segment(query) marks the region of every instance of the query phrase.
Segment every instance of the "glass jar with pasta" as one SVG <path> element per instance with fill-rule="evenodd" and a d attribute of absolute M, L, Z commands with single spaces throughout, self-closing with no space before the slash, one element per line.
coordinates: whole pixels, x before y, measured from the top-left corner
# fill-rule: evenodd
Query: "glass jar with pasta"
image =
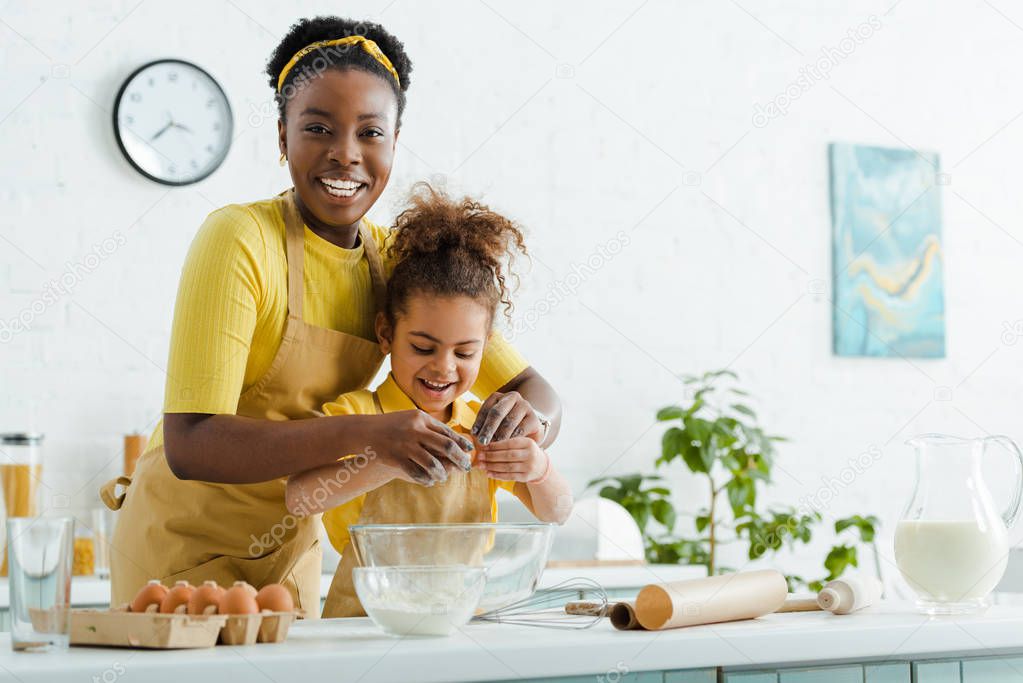
<path fill-rule="evenodd" d="M 0 460 L 0 485 L 3 495 L 4 510 L 7 519 L 18 517 L 34 517 L 40 513 L 40 497 L 42 469 L 42 450 L 43 434 L 29 432 L 0 433 L 0 450 L 3 456 Z M 2 565 L 0 569 L 0 575 L 7 576 L 7 560 L 5 551 Z"/>

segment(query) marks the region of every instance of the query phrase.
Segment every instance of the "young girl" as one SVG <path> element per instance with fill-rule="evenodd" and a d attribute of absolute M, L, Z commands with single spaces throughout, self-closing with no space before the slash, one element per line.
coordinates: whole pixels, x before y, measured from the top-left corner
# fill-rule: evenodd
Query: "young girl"
<path fill-rule="evenodd" d="M 399 215 L 389 250 L 396 264 L 388 286 L 385 308 L 376 318 L 376 332 L 382 352 L 391 356 L 391 374 L 375 391 L 347 392 L 323 407 L 327 415 L 368 415 L 418 410 L 459 434 L 470 434 L 480 405 L 460 398 L 475 384 L 498 304 L 510 309 L 506 280 L 513 251 L 525 252 L 522 235 L 512 222 L 471 199 L 453 200 L 423 184 L 413 193 L 410 207 Z M 342 556 L 323 610 L 323 617 L 363 616 L 351 579 L 355 553 L 347 552 L 349 523 L 441 523 L 497 521 L 496 491 L 501 487 L 514 493 L 540 521 L 563 523 L 573 507 L 570 488 L 539 444 L 542 432 L 513 435 L 505 440 L 475 444 L 474 457 L 438 452 L 419 461 L 419 466 L 441 483 L 425 486 L 397 465 L 394 458 L 367 447 L 364 453 L 289 477 L 285 498 L 290 513 L 303 517 L 333 508 L 323 518 L 329 537 Z"/>

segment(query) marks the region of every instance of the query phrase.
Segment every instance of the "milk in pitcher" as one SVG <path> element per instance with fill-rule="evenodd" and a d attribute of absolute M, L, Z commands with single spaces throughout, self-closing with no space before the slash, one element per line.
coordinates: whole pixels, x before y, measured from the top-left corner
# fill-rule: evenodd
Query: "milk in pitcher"
<path fill-rule="evenodd" d="M 897 523 L 894 546 L 898 568 L 905 579 L 920 596 L 936 602 L 958 603 L 984 599 L 995 587 L 1006 569 L 1008 553 L 1008 533 L 1000 519 L 993 520 L 919 521 L 905 520 Z"/>

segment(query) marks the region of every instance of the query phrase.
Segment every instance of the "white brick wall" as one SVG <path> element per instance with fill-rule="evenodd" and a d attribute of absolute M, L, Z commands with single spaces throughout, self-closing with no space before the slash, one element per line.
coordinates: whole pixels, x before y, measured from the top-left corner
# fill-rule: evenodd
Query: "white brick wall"
<path fill-rule="evenodd" d="M 47 434 L 48 480 L 79 509 L 95 503 L 95 486 L 118 467 L 121 433 L 147 427 L 160 411 L 173 297 L 184 252 L 206 213 L 224 204 L 263 198 L 287 186 L 287 173 L 276 165 L 275 118 L 261 67 L 281 34 L 297 17 L 338 11 L 381 20 L 405 41 L 416 65 L 394 182 L 372 217 L 385 222 L 410 181 L 433 176 L 483 196 L 528 226 L 534 259 L 518 300 L 521 315 L 622 230 L 631 241 L 515 341 L 563 393 L 567 419 L 556 457 L 579 487 L 597 473 L 649 468 L 660 443 L 653 411 L 681 396 L 674 374 L 732 365 L 756 394 L 768 428 L 793 438 L 783 451 L 772 499 L 795 503 L 874 444 L 884 458 L 839 496 L 827 513 L 877 512 L 891 528 L 910 492 L 911 453 L 900 443 L 913 432 L 1008 433 L 1021 439 L 1023 349 L 1002 340 L 1003 327 L 1023 320 L 1021 150 L 1023 97 L 1016 66 L 1023 60 L 1019 9 L 982 2 L 799 2 L 583 3 L 505 2 L 251 3 L 133 2 L 1 5 L 0 176 L 0 320 L 9 322 L 42 296 L 44 286 L 104 239 L 122 233 L 126 243 L 0 348 L 0 428 L 37 428 Z M 830 352 L 830 306 L 810 283 L 831 280 L 826 144 L 833 139 L 938 150 L 952 182 L 943 195 L 948 297 L 948 359 L 937 362 L 836 359 Z M 119 155 L 107 111 L 124 76 L 145 61 L 168 55 L 196 61 L 220 79 L 234 106 L 237 137 L 225 166 L 200 185 L 169 191 L 138 176 Z M 766 104 L 872 14 L 881 26 L 764 128 L 752 126 L 754 103 Z M 680 502 L 695 509 L 703 492 L 679 477 Z M 951 401 L 934 400 L 938 387 L 951 387 Z"/>

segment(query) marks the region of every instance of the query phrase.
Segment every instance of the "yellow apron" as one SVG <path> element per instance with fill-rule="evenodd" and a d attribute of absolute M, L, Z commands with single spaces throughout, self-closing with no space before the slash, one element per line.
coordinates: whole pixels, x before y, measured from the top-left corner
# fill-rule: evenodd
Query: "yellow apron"
<path fill-rule="evenodd" d="M 400 480 L 395 480 L 366 494 L 357 524 L 463 523 L 492 522 L 490 479 L 485 471 L 474 468 L 468 472 L 452 471 L 445 483 L 428 487 Z M 366 616 L 355 591 L 351 571 L 358 563 L 350 541 L 343 553 L 329 590 L 323 610 L 323 618 Z M 456 554 L 463 557 L 467 549 L 460 548 Z M 466 429 L 456 425 L 455 431 L 467 433 Z M 376 407 L 378 413 L 383 412 L 377 400 Z"/>
<path fill-rule="evenodd" d="M 112 541 L 111 565 L 112 605 L 127 603 L 147 580 L 157 578 L 167 584 L 184 579 L 196 584 L 212 579 L 225 586 L 242 579 L 257 587 L 274 582 L 286 584 L 298 604 L 312 618 L 319 612 L 321 565 L 318 515 L 298 520 L 285 507 L 285 478 L 256 484 L 234 485 L 179 480 L 170 470 L 162 447 L 142 455 L 132 478 L 119 477 L 101 488 L 101 497 L 110 509 L 121 509 Z M 376 342 L 334 330 L 309 325 L 303 321 L 304 224 L 294 202 L 294 190 L 288 190 L 284 213 L 288 275 L 288 318 L 279 349 L 267 373 L 241 395 L 236 414 L 257 419 L 284 420 L 321 416 L 320 406 L 344 393 L 367 387 L 384 359 Z M 385 283 L 380 256 L 370 231 L 363 224 L 360 234 L 372 281 L 378 311 L 383 307 Z M 114 489 L 120 483 L 126 492 L 117 497 Z"/>

